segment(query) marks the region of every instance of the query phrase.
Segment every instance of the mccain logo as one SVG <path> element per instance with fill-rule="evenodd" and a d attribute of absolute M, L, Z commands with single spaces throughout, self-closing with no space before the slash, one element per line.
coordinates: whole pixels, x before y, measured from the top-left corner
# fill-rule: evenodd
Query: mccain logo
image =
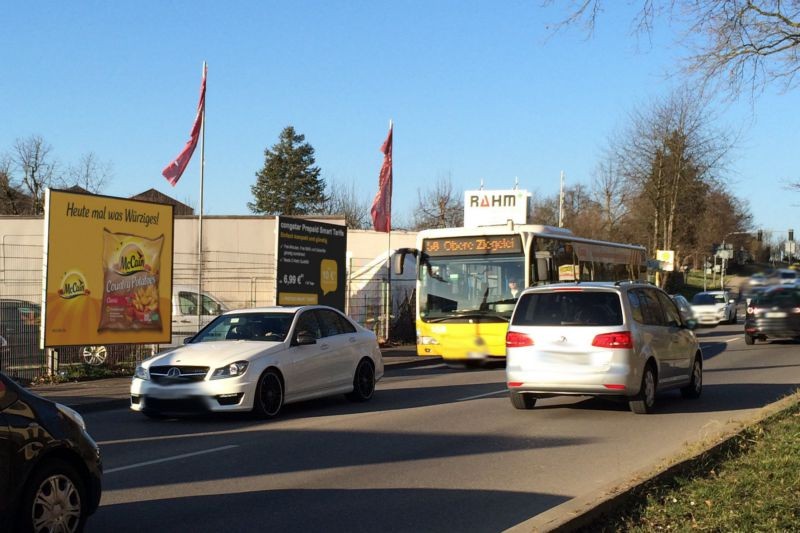
<path fill-rule="evenodd" d="M 85 295 L 87 296 L 91 293 L 87 287 L 85 278 L 81 272 L 74 270 L 66 273 L 62 279 L 58 293 L 59 296 L 64 299 L 70 299 Z"/>
<path fill-rule="evenodd" d="M 146 264 L 143 251 L 135 244 L 129 244 L 124 247 L 120 253 L 118 262 L 115 269 L 118 274 L 125 276 L 146 270 Z"/>

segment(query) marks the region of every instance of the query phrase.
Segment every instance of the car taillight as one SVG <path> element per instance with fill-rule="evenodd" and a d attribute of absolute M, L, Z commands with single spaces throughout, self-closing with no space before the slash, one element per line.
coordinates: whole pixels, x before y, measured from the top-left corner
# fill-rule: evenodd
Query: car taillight
<path fill-rule="evenodd" d="M 631 349 L 633 346 L 631 333 L 628 331 L 623 331 L 621 332 L 607 333 L 596 335 L 592 343 L 592 346 L 604 348 Z"/>
<path fill-rule="evenodd" d="M 531 339 L 528 335 L 519 332 L 509 331 L 506 336 L 506 348 L 514 348 L 532 346 L 534 345 L 533 339 Z"/>
<path fill-rule="evenodd" d="M 754 307 L 751 306 L 746 308 L 746 313 L 749 314 L 753 314 L 755 310 Z"/>

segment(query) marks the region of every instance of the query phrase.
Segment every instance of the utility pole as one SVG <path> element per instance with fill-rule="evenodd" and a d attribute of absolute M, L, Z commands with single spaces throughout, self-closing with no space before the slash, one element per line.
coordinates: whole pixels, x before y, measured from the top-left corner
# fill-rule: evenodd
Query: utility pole
<path fill-rule="evenodd" d="M 563 227 L 564 209 L 564 171 L 562 170 L 560 174 L 560 185 L 559 204 L 558 223 L 558 227 Z"/>

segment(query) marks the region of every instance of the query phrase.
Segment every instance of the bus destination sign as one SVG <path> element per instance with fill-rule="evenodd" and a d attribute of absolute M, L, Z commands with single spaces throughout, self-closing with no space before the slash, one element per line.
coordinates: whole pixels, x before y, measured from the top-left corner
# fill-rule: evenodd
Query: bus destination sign
<path fill-rule="evenodd" d="M 521 238 L 517 235 L 480 235 L 476 236 L 466 236 L 435 238 L 423 239 L 422 251 L 431 256 L 478 255 L 508 254 L 513 253 L 522 253 Z"/>

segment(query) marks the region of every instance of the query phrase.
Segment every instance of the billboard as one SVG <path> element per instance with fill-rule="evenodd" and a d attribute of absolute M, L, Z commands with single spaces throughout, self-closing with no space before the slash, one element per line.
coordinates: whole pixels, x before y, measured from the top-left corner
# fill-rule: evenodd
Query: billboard
<path fill-rule="evenodd" d="M 45 204 L 45 220 L 41 346 L 92 345 L 127 343 L 169 343 L 171 339 L 171 307 L 173 239 L 173 206 L 111 197 L 54 190 L 47 190 Z"/>
<path fill-rule="evenodd" d="M 301 219 L 279 216 L 276 228 L 278 233 L 276 241 L 277 245 L 276 259 L 277 263 L 276 298 L 277 305 L 290 306 L 323 304 L 345 311 L 345 280 L 347 236 L 347 227 L 343 226 Z"/>
<path fill-rule="evenodd" d="M 674 271 L 674 251 L 670 250 L 657 250 L 656 254 L 656 258 L 661 264 L 661 270 L 665 271 L 670 272 Z"/>

